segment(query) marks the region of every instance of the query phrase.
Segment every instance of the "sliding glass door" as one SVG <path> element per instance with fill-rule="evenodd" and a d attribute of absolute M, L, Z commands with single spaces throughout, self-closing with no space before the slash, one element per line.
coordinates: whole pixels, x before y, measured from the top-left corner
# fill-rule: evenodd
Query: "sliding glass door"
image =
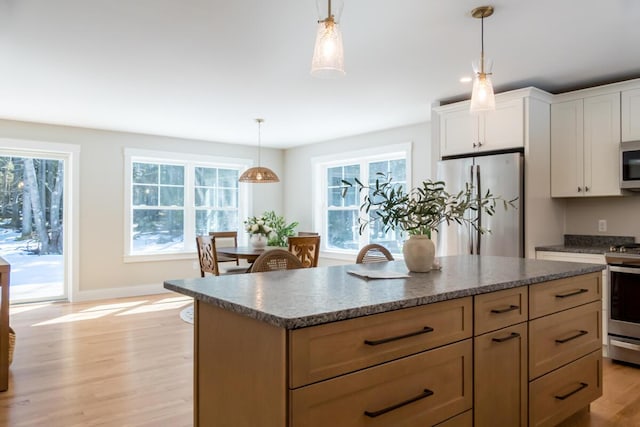
<path fill-rule="evenodd" d="M 26 152 L 1 150 L 0 158 L 0 255 L 11 264 L 10 303 L 67 299 L 68 287 L 65 282 L 65 252 L 66 246 L 64 229 L 65 219 L 65 158 L 61 155 L 49 154 L 42 156 L 33 156 Z"/>

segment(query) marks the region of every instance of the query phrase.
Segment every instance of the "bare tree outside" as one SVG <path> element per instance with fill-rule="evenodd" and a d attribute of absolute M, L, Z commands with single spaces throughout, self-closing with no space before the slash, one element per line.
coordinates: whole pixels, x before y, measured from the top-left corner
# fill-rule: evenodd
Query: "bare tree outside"
<path fill-rule="evenodd" d="M 63 268 L 62 261 L 63 248 L 64 176 L 64 164 L 63 160 L 25 157 L 0 156 L 0 254 L 12 264 L 11 300 L 14 301 L 14 286 L 17 295 L 28 293 L 27 288 L 35 290 L 33 298 L 40 299 L 40 292 L 50 297 L 63 294 L 62 285 Z M 26 299 L 33 297 L 29 294 Z"/>

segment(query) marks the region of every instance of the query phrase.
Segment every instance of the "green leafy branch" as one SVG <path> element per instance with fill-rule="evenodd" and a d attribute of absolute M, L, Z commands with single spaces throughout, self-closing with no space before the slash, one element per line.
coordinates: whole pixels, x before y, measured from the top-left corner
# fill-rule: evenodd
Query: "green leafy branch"
<path fill-rule="evenodd" d="M 489 215 L 495 214 L 497 204 L 501 202 L 506 210 L 510 207 L 517 208 L 514 202 L 518 199 L 505 200 L 500 196 L 494 196 L 489 189 L 482 197 L 474 197 L 473 186 L 466 182 L 464 189 L 455 194 L 447 192 L 443 181 L 424 180 L 420 187 L 413 188 L 407 192 L 403 185 L 393 182 L 392 177 L 382 173 L 377 173 L 378 177 L 373 185 L 365 185 L 355 177 L 353 182 L 342 180 L 343 185 L 342 197 L 346 197 L 351 188 L 357 188 L 359 196 L 365 191 L 363 202 L 360 207 L 366 214 L 367 218 L 359 218 L 359 233 L 361 234 L 371 221 L 378 221 L 382 223 L 384 232 L 397 229 L 412 235 L 426 235 L 430 238 L 433 231 L 437 231 L 439 226 L 444 223 L 468 224 L 482 233 L 490 231 L 477 224 L 477 215 L 473 217 L 467 214 L 471 211 L 483 211 Z M 372 209 L 374 213 L 370 215 Z"/>

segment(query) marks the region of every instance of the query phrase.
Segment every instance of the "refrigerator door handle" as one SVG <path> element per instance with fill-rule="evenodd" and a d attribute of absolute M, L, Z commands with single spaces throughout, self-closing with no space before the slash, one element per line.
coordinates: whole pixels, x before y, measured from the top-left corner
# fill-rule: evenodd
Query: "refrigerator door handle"
<path fill-rule="evenodd" d="M 473 228 L 470 222 L 466 226 L 468 235 L 469 237 L 469 254 L 473 255 L 474 253 L 475 255 L 475 246 Z M 469 181 L 472 186 L 474 186 L 474 169 L 475 165 L 472 164 L 470 167 L 470 179 Z"/>
<path fill-rule="evenodd" d="M 480 202 L 478 205 L 478 209 L 476 213 L 477 217 L 476 227 L 475 231 L 476 241 L 476 254 L 479 255 L 481 254 L 481 235 L 482 217 L 482 213 L 480 207 Z M 481 181 L 480 165 L 476 165 L 476 199 L 479 203 L 482 196 Z"/>

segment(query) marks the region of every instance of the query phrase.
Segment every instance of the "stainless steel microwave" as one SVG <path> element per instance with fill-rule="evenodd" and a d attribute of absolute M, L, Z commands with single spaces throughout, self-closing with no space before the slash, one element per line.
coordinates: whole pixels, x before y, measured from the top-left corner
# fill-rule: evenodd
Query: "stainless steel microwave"
<path fill-rule="evenodd" d="M 640 141 L 633 141 L 631 142 L 622 142 L 620 147 L 620 188 L 629 190 L 640 191 Z"/>

